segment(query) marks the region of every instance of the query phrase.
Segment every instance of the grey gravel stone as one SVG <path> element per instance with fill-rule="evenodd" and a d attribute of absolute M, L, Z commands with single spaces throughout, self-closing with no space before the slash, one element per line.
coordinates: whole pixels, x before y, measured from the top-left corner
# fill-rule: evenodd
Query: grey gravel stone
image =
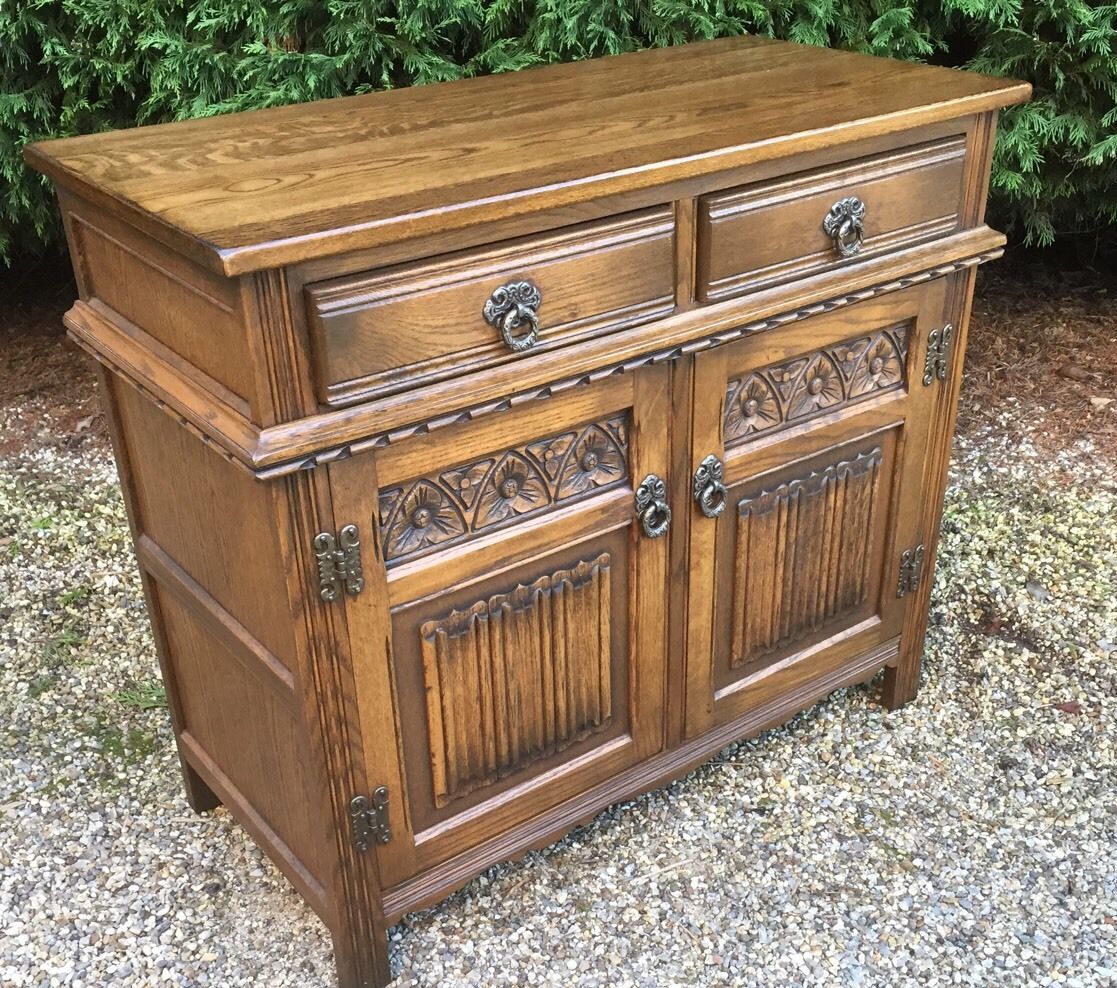
<path fill-rule="evenodd" d="M 922 689 L 913 705 L 892 714 L 876 704 L 876 686 L 846 690 L 760 738 L 734 745 L 680 782 L 603 813 L 588 826 L 517 864 L 495 867 L 440 906 L 410 917 L 390 932 L 398 986 L 787 986 L 1110 985 L 1117 977 L 1117 732 L 1117 483 L 1083 448 L 1050 459 L 991 434 L 958 444 L 944 525 Z M 198 818 L 184 805 L 166 710 L 138 708 L 134 696 L 158 676 L 119 494 L 108 456 L 48 449 L 8 457 L 0 474 L 0 979 L 4 986 L 326 986 L 333 983 L 329 939 L 321 924 L 224 810 Z"/>

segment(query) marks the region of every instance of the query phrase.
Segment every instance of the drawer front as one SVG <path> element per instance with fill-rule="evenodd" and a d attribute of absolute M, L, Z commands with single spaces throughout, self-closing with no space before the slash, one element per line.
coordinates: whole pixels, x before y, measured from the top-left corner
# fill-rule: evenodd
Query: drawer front
<path fill-rule="evenodd" d="M 714 301 L 766 288 L 957 230 L 962 199 L 965 140 L 960 136 L 722 192 L 701 198 L 698 252 L 698 289 L 701 300 Z"/>
<path fill-rule="evenodd" d="M 696 358 L 694 467 L 712 453 L 722 461 L 719 487 L 692 511 L 687 730 L 692 736 L 824 680 L 869 652 L 894 654 L 910 598 L 897 593 L 903 555 L 928 537 L 919 527 L 925 460 L 937 389 L 924 384 L 927 349 L 932 333 L 942 328 L 946 284 L 939 280 L 709 351 Z"/>
<path fill-rule="evenodd" d="M 662 748 L 667 538 L 649 534 L 637 495 L 649 473 L 667 479 L 667 368 L 657 367 L 617 376 L 560 397 L 388 447 L 372 457 L 356 457 L 329 467 L 334 512 L 377 540 L 377 566 L 367 568 L 368 590 L 346 604 L 360 696 L 387 695 L 399 736 L 399 750 L 373 738 L 369 776 L 394 794 L 393 838 L 380 859 L 381 879 L 393 885 L 603 781 Z M 669 512 L 657 507 L 647 521 L 669 527 Z"/>
<path fill-rule="evenodd" d="M 612 332 L 665 315 L 674 308 L 674 229 L 672 208 L 662 207 L 490 248 L 309 285 L 306 292 L 320 400 L 328 404 L 342 405 L 532 355 L 591 336 Z"/>

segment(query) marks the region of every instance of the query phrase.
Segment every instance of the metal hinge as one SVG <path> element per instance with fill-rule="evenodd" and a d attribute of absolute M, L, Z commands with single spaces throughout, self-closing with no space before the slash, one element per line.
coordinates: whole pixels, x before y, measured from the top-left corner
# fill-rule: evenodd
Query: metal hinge
<path fill-rule="evenodd" d="M 357 526 L 350 524 L 341 528 L 336 537 L 327 531 L 315 536 L 313 544 L 319 571 L 319 597 L 327 603 L 339 599 L 342 589 L 351 596 L 356 597 L 363 588 L 364 582 L 360 558 L 360 542 Z"/>
<path fill-rule="evenodd" d="M 946 378 L 949 365 L 950 350 L 954 335 L 954 326 L 948 322 L 942 329 L 932 331 L 929 336 L 925 362 L 923 381 L 923 386 L 929 386 L 937 379 L 943 382 Z"/>
<path fill-rule="evenodd" d="M 366 852 L 372 843 L 387 844 L 391 839 L 391 832 L 389 824 L 389 792 L 387 787 L 381 786 L 373 791 L 371 797 L 357 796 L 350 801 L 350 816 L 353 830 L 352 841 L 357 851 Z"/>
<path fill-rule="evenodd" d="M 925 547 L 922 543 L 915 547 L 904 551 L 901 556 L 899 577 L 897 588 L 897 597 L 903 597 L 909 592 L 914 592 L 919 588 Z"/>

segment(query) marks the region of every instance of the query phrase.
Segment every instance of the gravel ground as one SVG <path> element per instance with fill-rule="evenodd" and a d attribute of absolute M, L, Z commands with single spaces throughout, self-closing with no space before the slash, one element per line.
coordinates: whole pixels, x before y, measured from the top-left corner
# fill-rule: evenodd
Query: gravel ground
<path fill-rule="evenodd" d="M 781 729 L 733 747 L 677 784 L 604 813 L 594 823 L 520 863 L 496 867 L 439 907 L 410 917 L 391 933 L 397 986 L 983 985 L 1101 986 L 1117 983 L 1117 745 L 1117 478 L 1083 446 L 1052 457 L 992 429 L 957 446 L 922 692 L 915 704 L 892 714 L 876 705 L 876 686 L 841 691 Z M 114 470 L 100 445 L 61 443 L 0 458 L 0 982 L 6 986 L 331 986 L 329 939 L 320 923 L 223 809 L 197 818 L 184 802 Z"/>

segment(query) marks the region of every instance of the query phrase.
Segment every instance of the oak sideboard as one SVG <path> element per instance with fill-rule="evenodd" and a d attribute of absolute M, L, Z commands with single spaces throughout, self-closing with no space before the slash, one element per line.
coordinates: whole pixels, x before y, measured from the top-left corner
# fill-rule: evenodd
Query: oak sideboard
<path fill-rule="evenodd" d="M 343 988 L 388 982 L 387 927 L 408 912 L 437 901 L 490 865 L 551 841 L 608 805 L 680 776 L 729 743 L 779 723 L 837 688 L 883 674 L 883 703 L 895 708 L 915 695 L 975 269 L 1002 252 L 1003 238 L 983 223 L 997 110 L 1028 97 L 1025 83 L 754 38 L 735 38 L 426 87 L 32 144 L 26 160 L 55 181 L 81 297 L 65 318 L 71 337 L 96 359 L 189 799 L 198 812 L 224 803 L 329 926 Z"/>

